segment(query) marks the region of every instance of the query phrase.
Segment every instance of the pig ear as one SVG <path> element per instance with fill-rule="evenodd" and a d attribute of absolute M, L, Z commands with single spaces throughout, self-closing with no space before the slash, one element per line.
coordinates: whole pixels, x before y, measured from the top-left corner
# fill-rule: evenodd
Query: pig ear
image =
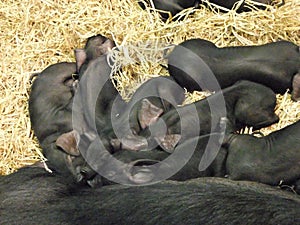
<path fill-rule="evenodd" d="M 171 153 L 173 152 L 176 146 L 181 138 L 181 135 L 177 134 L 169 134 L 162 138 L 155 138 L 160 145 L 166 152 Z"/>
<path fill-rule="evenodd" d="M 144 129 L 151 124 L 157 121 L 159 117 L 163 112 L 163 109 L 160 108 L 152 104 L 149 100 L 143 98 L 141 108 L 138 113 L 138 120 L 142 129 Z"/>
<path fill-rule="evenodd" d="M 298 73 L 294 76 L 292 86 L 293 87 L 292 96 L 292 100 L 296 101 L 300 101 L 300 73 Z"/>
<path fill-rule="evenodd" d="M 28 167 L 41 168 L 46 169 L 45 162 L 39 161 L 38 161 L 34 163 L 28 166 Z"/>
<path fill-rule="evenodd" d="M 115 47 L 115 44 L 112 40 L 108 39 L 101 45 L 102 53 L 105 54 L 106 54 L 108 50 L 109 49 L 113 49 L 111 48 Z"/>
<path fill-rule="evenodd" d="M 78 74 L 81 67 L 85 61 L 87 57 L 86 53 L 84 49 L 76 49 L 74 50 L 75 54 L 76 64 L 76 70 Z"/>
<path fill-rule="evenodd" d="M 80 153 L 77 147 L 77 132 L 73 130 L 67 133 L 60 135 L 56 141 L 56 145 L 66 152 L 67 153 L 74 156 L 79 156 L 80 154 Z"/>

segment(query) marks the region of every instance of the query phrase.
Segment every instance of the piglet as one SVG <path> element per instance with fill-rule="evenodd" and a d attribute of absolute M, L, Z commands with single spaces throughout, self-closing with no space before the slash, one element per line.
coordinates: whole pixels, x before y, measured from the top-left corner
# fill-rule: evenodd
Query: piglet
<path fill-rule="evenodd" d="M 299 46 L 287 41 L 279 41 L 262 45 L 254 46 L 241 46 L 218 48 L 212 42 L 202 39 L 192 39 L 183 42 L 174 48 L 168 57 L 168 69 L 171 75 L 181 86 L 186 88 L 190 91 L 206 89 L 213 91 L 219 90 L 206 84 L 208 80 L 213 79 L 217 80 L 221 88 L 225 88 L 233 85 L 236 81 L 243 80 L 247 80 L 263 84 L 271 88 L 276 93 L 284 94 L 288 88 L 292 91 L 292 100 L 300 100 L 300 59 Z"/>
<path fill-rule="evenodd" d="M 263 137 L 257 137 L 245 134 L 241 135 L 237 134 L 230 134 L 224 142 L 224 146 L 228 149 L 228 155 L 226 165 L 227 172 L 230 178 L 236 180 L 250 180 L 273 185 L 286 184 L 292 184 L 300 179 L 300 121 L 299 121 L 282 129 Z"/>

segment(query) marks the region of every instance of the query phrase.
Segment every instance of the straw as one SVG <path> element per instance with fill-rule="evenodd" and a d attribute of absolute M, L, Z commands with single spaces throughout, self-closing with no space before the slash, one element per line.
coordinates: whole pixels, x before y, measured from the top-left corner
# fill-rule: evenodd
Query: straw
<path fill-rule="evenodd" d="M 1 117 L 0 146 L 0 174 L 9 174 L 21 166 L 28 165 L 42 158 L 41 149 L 31 129 L 28 111 L 28 98 L 30 90 L 29 78 L 32 73 L 39 72 L 54 63 L 65 61 L 74 61 L 73 49 L 82 47 L 89 36 L 100 34 L 113 38 L 120 49 L 121 57 L 127 50 L 127 61 L 117 60 L 123 66 L 122 70 L 112 76 L 117 80 L 116 85 L 123 97 L 128 99 L 140 84 L 150 78 L 160 75 L 168 75 L 168 71 L 160 65 L 166 65 L 162 52 L 172 44 L 177 44 L 187 39 L 194 38 L 203 38 L 214 42 L 217 46 L 256 45 L 267 43 L 282 39 L 290 41 L 300 45 L 300 0 L 286 0 L 285 5 L 279 8 L 270 5 L 266 10 L 254 11 L 238 14 L 234 10 L 223 13 L 212 11 L 205 7 L 184 10 L 177 16 L 184 20 L 163 22 L 158 14 L 149 8 L 142 10 L 135 0 L 112 0 L 108 1 L 100 0 L 83 1 L 47 0 L 29 0 L 25 1 L 15 0 L 0 1 L 1 61 L 0 103 Z M 278 96 L 277 112 L 281 119 L 279 123 L 263 130 L 265 134 L 292 123 L 300 118 L 300 104 L 290 101 L 290 94 Z M 201 98 L 200 94 L 194 93 L 188 101 L 194 101 Z"/>

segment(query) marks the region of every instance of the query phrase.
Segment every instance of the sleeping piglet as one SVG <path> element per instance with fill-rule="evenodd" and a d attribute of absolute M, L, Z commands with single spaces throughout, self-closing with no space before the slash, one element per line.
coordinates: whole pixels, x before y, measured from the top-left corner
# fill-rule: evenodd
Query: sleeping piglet
<path fill-rule="evenodd" d="M 229 122 L 227 124 L 226 132 L 234 132 L 246 126 L 251 126 L 257 129 L 271 125 L 279 120 L 278 116 L 273 112 L 276 104 L 276 97 L 274 92 L 269 88 L 263 85 L 248 81 L 240 81 L 233 85 L 202 100 L 173 109 L 162 115 L 158 121 L 152 124 L 148 128 L 141 132 L 141 136 L 149 136 L 149 145 L 151 148 L 154 139 L 164 150 L 172 152 L 177 143 L 181 143 L 190 138 L 208 134 L 215 131 L 218 127 L 219 122 L 221 117 L 227 117 Z"/>
<path fill-rule="evenodd" d="M 72 102 L 74 94 L 76 81 L 73 77 L 73 74 L 76 73 L 76 67 L 75 63 L 70 63 L 64 62 L 62 63 L 58 63 L 50 66 L 41 72 L 33 82 L 29 98 L 29 112 L 32 128 L 43 150 L 43 153 L 48 160 L 50 168 L 62 172 L 69 172 L 66 159 L 67 154 L 61 150 L 67 151 L 72 155 L 78 155 L 77 150 L 72 148 L 64 149 L 69 143 L 63 142 L 57 145 L 57 140 L 64 137 L 65 135 L 69 136 L 73 136 L 72 129 Z"/>
<path fill-rule="evenodd" d="M 236 81 L 243 80 L 247 80 L 263 84 L 271 88 L 274 92 L 284 94 L 288 88 L 292 93 L 292 100 L 300 100 L 300 57 L 299 46 L 287 41 L 279 41 L 262 45 L 254 46 L 240 46 L 219 48 L 211 42 L 203 39 L 192 39 L 183 42 L 174 48 L 168 57 L 168 69 L 170 74 L 181 86 L 186 88 L 191 91 L 204 89 L 198 84 L 204 84 L 208 78 L 215 77 L 222 89 L 233 85 Z M 206 88 L 212 91 L 218 90 L 212 90 L 207 85 Z"/>

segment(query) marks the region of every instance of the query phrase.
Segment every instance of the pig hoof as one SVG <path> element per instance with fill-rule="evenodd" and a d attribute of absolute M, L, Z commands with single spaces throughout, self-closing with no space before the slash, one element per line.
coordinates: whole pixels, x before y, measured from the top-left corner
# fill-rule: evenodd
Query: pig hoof
<path fill-rule="evenodd" d="M 102 187 L 103 185 L 102 179 L 100 175 L 96 175 L 93 179 L 89 180 L 87 180 L 87 184 L 91 187 L 93 188 Z"/>
<path fill-rule="evenodd" d="M 83 177 L 81 174 L 77 174 L 76 178 L 75 176 L 76 182 L 76 183 L 81 184 L 85 183 L 84 175 Z"/>

